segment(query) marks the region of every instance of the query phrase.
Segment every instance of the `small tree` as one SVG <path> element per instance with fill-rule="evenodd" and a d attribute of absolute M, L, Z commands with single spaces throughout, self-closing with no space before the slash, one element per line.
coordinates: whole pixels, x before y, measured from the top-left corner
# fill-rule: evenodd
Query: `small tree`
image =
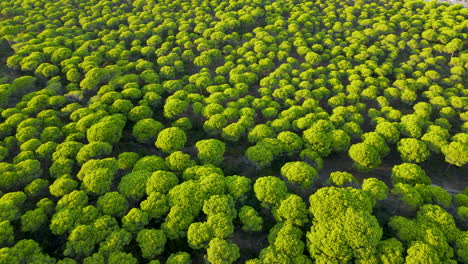
<path fill-rule="evenodd" d="M 177 176 L 174 173 L 166 171 L 155 171 L 148 179 L 146 183 L 146 192 L 148 195 L 154 192 L 158 192 L 166 194 L 175 186 L 179 183 Z"/>
<path fill-rule="evenodd" d="M 174 152 L 183 148 L 187 140 L 187 137 L 185 133 L 182 129 L 175 127 L 170 127 L 172 128 L 167 128 L 161 131 L 158 135 L 157 139 L 155 143 L 156 147 L 162 150 L 163 152 L 170 153 Z"/>
<path fill-rule="evenodd" d="M 148 259 L 152 259 L 164 252 L 164 248 L 167 240 L 166 236 L 162 230 L 150 229 L 143 229 L 138 232 L 136 240 L 137 241 L 142 252 L 142 257 Z"/>
<path fill-rule="evenodd" d="M 286 186 L 284 182 L 280 179 L 276 177 L 272 176 L 267 176 L 265 177 L 261 177 L 257 179 L 254 185 L 254 192 L 258 200 L 262 202 L 265 206 L 272 205 L 278 205 L 286 196 L 288 191 Z"/>
<path fill-rule="evenodd" d="M 262 231 L 263 219 L 258 213 L 255 209 L 249 206 L 243 206 L 239 211 L 238 216 L 243 225 L 242 228 L 245 231 Z"/>
<path fill-rule="evenodd" d="M 301 197 L 297 196 L 298 195 L 290 194 L 286 199 L 282 200 L 279 206 L 274 210 L 274 214 L 277 220 L 284 222 L 290 223 L 296 226 L 302 226 L 309 222 L 307 206 Z"/>
<path fill-rule="evenodd" d="M 273 154 L 270 150 L 265 147 L 261 145 L 257 145 L 250 147 L 246 150 L 245 154 L 248 160 L 258 167 L 264 167 L 268 165 L 272 162 L 274 158 Z"/>
<path fill-rule="evenodd" d="M 468 163 L 468 144 L 461 142 L 455 141 L 443 147 L 442 148 L 442 152 L 444 153 L 445 157 L 445 161 L 449 163 L 449 164 L 453 164 L 459 167 L 460 167 Z"/>
<path fill-rule="evenodd" d="M 380 165 L 381 161 L 379 153 L 377 149 L 373 146 L 366 143 L 358 143 L 351 146 L 348 152 L 349 156 L 353 160 L 355 165 L 359 170 L 363 170 L 365 171 L 374 169 Z"/>
<path fill-rule="evenodd" d="M 335 171 L 335 172 L 330 173 L 330 176 L 328 180 L 327 179 L 327 184 L 331 185 L 333 184 L 340 187 L 344 187 L 348 185 L 356 184 L 357 182 L 356 178 L 350 173 L 346 172 Z"/>
<path fill-rule="evenodd" d="M 392 172 L 391 176 L 393 184 L 399 183 L 412 184 L 410 185 L 421 184 L 431 184 L 431 180 L 426 174 L 424 170 L 419 166 L 415 164 L 411 163 L 402 163 L 401 165 L 396 165 L 392 168 Z"/>
<path fill-rule="evenodd" d="M 225 240 L 219 238 L 215 238 L 210 241 L 207 251 L 207 255 L 209 263 L 218 264 L 230 264 L 235 262 L 240 256 L 240 251 L 237 245 L 233 243 L 230 243 Z"/>
<path fill-rule="evenodd" d="M 129 206 L 126 198 L 121 194 L 117 192 L 109 192 L 99 197 L 97 202 L 97 206 L 105 215 L 109 215 L 117 217 L 121 217 L 127 212 L 128 206 Z"/>
<path fill-rule="evenodd" d="M 146 118 L 148 119 L 143 119 L 138 121 L 133 127 L 132 133 L 135 138 L 136 138 L 138 142 L 143 143 L 144 143 L 155 140 L 159 132 L 163 130 L 164 126 L 159 122 L 151 118 Z"/>
<path fill-rule="evenodd" d="M 89 142 L 95 142 L 97 141 L 102 142 L 106 142 L 110 144 L 114 144 L 118 142 L 122 136 L 122 132 L 126 122 L 122 115 L 115 115 L 104 118 L 100 121 L 92 126 L 87 130 L 87 138 Z"/>
<path fill-rule="evenodd" d="M 403 138 L 398 142 L 397 147 L 401 157 L 403 161 L 408 162 L 415 162 L 417 163 L 425 161 L 429 158 L 430 152 L 427 146 L 423 141 L 413 138 Z"/>
<path fill-rule="evenodd" d="M 371 196 L 376 200 L 383 200 L 387 197 L 389 189 L 387 185 L 382 181 L 379 180 L 375 178 L 368 178 L 364 180 L 362 185 L 362 189 L 370 193 Z"/>
<path fill-rule="evenodd" d="M 198 151 L 197 157 L 200 159 L 203 164 L 205 164 L 209 163 L 215 165 L 216 165 L 222 162 L 224 158 L 223 155 L 225 151 L 225 145 L 223 142 L 216 139 L 207 139 L 205 140 L 201 140 L 196 143 L 196 147 Z"/>
<path fill-rule="evenodd" d="M 292 183 L 300 184 L 304 188 L 308 188 L 318 176 L 316 169 L 305 162 L 298 161 L 296 162 L 289 162 L 283 165 L 281 169 L 281 174 L 288 179 Z"/>

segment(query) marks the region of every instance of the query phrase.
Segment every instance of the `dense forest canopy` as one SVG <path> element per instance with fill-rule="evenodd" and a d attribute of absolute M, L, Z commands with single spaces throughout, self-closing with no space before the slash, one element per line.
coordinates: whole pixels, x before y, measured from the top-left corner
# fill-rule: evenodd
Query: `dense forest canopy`
<path fill-rule="evenodd" d="M 419 0 L 359 0 L 355 1 L 321 0 L 53 0 L 0 0 L 0 263 L 115 264 L 245 263 L 249 264 L 370 263 L 468 263 L 468 75 L 468 9 L 460 5 Z"/>

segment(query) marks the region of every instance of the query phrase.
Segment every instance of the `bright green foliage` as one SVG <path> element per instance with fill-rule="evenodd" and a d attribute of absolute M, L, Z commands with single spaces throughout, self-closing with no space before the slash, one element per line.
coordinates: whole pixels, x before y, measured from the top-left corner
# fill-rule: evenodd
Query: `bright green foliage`
<path fill-rule="evenodd" d="M 394 184 L 394 188 L 391 190 L 392 194 L 400 196 L 400 199 L 407 205 L 412 209 L 416 209 L 423 204 L 424 201 L 419 192 L 412 185 L 401 183 L 398 183 Z"/>
<path fill-rule="evenodd" d="M 125 170 L 129 170 L 132 169 L 135 164 L 140 158 L 138 154 L 133 152 L 124 152 L 120 154 L 119 155 L 118 157 L 119 169 Z"/>
<path fill-rule="evenodd" d="M 281 169 L 281 174 L 289 181 L 293 183 L 300 184 L 304 188 L 308 188 L 318 176 L 317 171 L 313 167 L 306 163 L 298 161 L 299 162 L 289 162 L 283 165 Z"/>
<path fill-rule="evenodd" d="M 156 140 L 158 133 L 164 129 L 164 126 L 159 122 L 153 119 L 149 118 L 147 119 L 143 119 L 138 121 L 133 127 L 132 134 L 136 139 L 137 141 L 141 143 L 145 143 L 150 142 Z"/>
<path fill-rule="evenodd" d="M 36 148 L 35 151 L 36 154 L 39 159 L 44 160 L 51 159 L 52 155 L 55 151 L 58 144 L 54 142 L 50 141 L 49 141 L 45 143 Z M 1 148 L 0 150 L 0 158 L 1 156 Z M 23 143 L 22 147 L 24 145 Z"/>
<path fill-rule="evenodd" d="M 126 121 L 122 116 L 118 115 L 113 115 L 115 116 L 110 116 L 102 119 L 97 123 L 90 127 L 87 131 L 87 138 L 89 142 L 95 142 L 97 141 L 102 142 L 106 142 L 110 144 L 118 143 L 122 135 L 122 131 L 125 125 Z"/>
<path fill-rule="evenodd" d="M 126 198 L 121 194 L 117 192 L 108 192 L 101 196 L 100 196 L 97 202 L 97 207 L 106 215 L 110 215 L 112 216 L 119 217 L 123 216 L 126 212 L 128 208 L 128 202 Z"/>
<path fill-rule="evenodd" d="M 88 201 L 88 197 L 85 191 L 77 190 L 75 190 L 70 193 L 63 196 L 57 203 L 56 207 L 56 211 L 60 211 L 62 209 L 75 209 L 87 205 Z"/>
<path fill-rule="evenodd" d="M 83 260 L 83 264 L 88 264 L 101 263 L 105 263 L 105 257 L 100 253 L 94 253 L 94 254 L 88 257 L 87 257 Z"/>
<path fill-rule="evenodd" d="M 259 263 L 287 263 L 288 264 L 293 263 L 291 259 L 286 255 L 281 252 L 277 251 L 274 247 L 270 246 L 266 248 L 265 248 L 260 252 L 259 259 Z M 254 264 L 257 264 L 258 262 L 255 261 Z M 249 264 L 251 263 L 250 261 Z"/>
<path fill-rule="evenodd" d="M 140 207 L 143 211 L 147 213 L 150 218 L 159 218 L 166 214 L 169 210 L 168 200 L 167 196 L 161 193 L 157 192 L 153 192 L 148 195 L 147 199 L 141 202 Z"/>
<path fill-rule="evenodd" d="M 186 169 L 195 165 L 195 161 L 191 160 L 191 156 L 181 151 L 177 151 L 172 153 L 165 159 L 167 165 L 171 171 L 180 172 L 184 171 Z"/>
<path fill-rule="evenodd" d="M 242 228 L 245 231 L 260 231 L 262 230 L 263 220 L 262 218 L 255 209 L 249 206 L 243 206 L 239 211 L 238 216 L 243 225 Z"/>
<path fill-rule="evenodd" d="M 60 159 L 74 159 L 75 157 L 83 146 L 83 144 L 78 142 L 70 141 L 69 141 L 58 145 L 53 155 L 52 156 L 52 160 L 57 161 Z M 52 170 L 52 168 L 49 169 Z"/>
<path fill-rule="evenodd" d="M 225 178 L 225 180 L 227 191 L 235 200 L 244 200 L 251 191 L 252 189 L 252 180 L 246 177 L 235 175 L 231 176 L 229 176 Z"/>
<path fill-rule="evenodd" d="M 210 226 L 208 223 L 195 222 L 190 225 L 187 232 L 187 239 L 189 244 L 191 248 L 196 249 L 206 248 L 207 247 L 210 240 L 214 237 Z"/>
<path fill-rule="evenodd" d="M 315 167 L 318 171 L 319 170 L 323 169 L 323 160 L 321 156 L 315 151 L 314 152 L 311 148 L 307 148 L 302 151 L 301 151 L 300 155 L 301 159 Z"/>
<path fill-rule="evenodd" d="M 256 143 L 262 139 L 265 138 L 269 138 L 274 136 L 275 134 L 275 132 L 268 126 L 264 124 L 262 124 L 255 126 L 248 134 L 248 141 L 252 143 Z"/>
<path fill-rule="evenodd" d="M 399 165 L 395 165 L 392 169 L 392 173 L 391 176 L 393 184 L 400 183 L 413 184 L 431 184 L 431 180 L 426 174 L 424 170 L 419 166 L 415 164 L 411 163 L 403 163 Z"/>
<path fill-rule="evenodd" d="M 165 171 L 156 171 L 152 173 L 152 174 L 148 179 L 146 183 L 146 194 L 150 194 L 154 192 L 158 192 L 166 194 L 175 186 L 179 183 L 177 176 L 174 173 Z"/>
<path fill-rule="evenodd" d="M 441 187 L 422 184 L 416 184 L 415 188 L 419 193 L 421 197 L 424 201 L 424 203 L 429 203 L 436 204 L 445 208 L 449 207 L 452 201 L 452 195 L 446 191 L 446 190 Z"/>
<path fill-rule="evenodd" d="M 195 181 L 189 180 L 191 181 L 186 181 L 176 186 L 170 190 L 168 194 L 169 202 L 171 206 L 177 205 L 185 207 L 190 207 L 190 211 L 194 213 L 198 213 L 202 208 L 203 204 L 203 194 L 201 188 L 200 183 Z"/>
<path fill-rule="evenodd" d="M 113 252 L 118 251 L 123 251 L 124 247 L 129 244 L 132 239 L 132 234 L 122 229 L 118 229 L 111 232 L 104 241 L 100 242 L 99 247 L 99 252 L 103 254 L 104 255 L 108 255 Z"/>
<path fill-rule="evenodd" d="M 302 198 L 296 195 L 292 194 L 287 197 L 286 199 L 282 200 L 278 207 L 274 210 L 274 214 L 278 221 L 289 223 L 298 226 L 302 226 L 309 222 L 307 206 L 306 205 Z"/>
<path fill-rule="evenodd" d="M 345 262 L 353 258 L 363 258 L 360 254 L 361 250 L 357 249 L 364 249 L 367 251 L 374 251 L 369 258 L 373 255 L 382 235 L 382 230 L 376 218 L 367 211 L 360 209 L 348 208 L 343 211 L 339 212 L 337 217 L 332 220 L 324 222 L 317 219 L 307 236 L 308 240 L 310 244 L 309 251 L 312 256 L 319 261 L 326 262 Z"/>
<path fill-rule="evenodd" d="M 387 197 L 389 190 L 388 186 L 382 181 L 379 180 L 375 178 L 368 178 L 363 181 L 362 186 L 362 190 L 367 191 L 374 199 L 379 200 L 383 200 Z"/>
<path fill-rule="evenodd" d="M 168 168 L 164 159 L 158 156 L 154 155 L 148 155 L 138 160 L 135 164 L 132 171 L 134 172 L 144 170 L 144 171 L 153 172 L 160 170 L 165 170 Z"/>
<path fill-rule="evenodd" d="M 355 162 L 355 166 L 359 169 L 365 171 L 374 169 L 380 165 L 381 161 L 379 153 L 377 149 L 372 145 L 365 143 L 358 143 L 351 146 L 348 152 L 351 159 Z"/>
<path fill-rule="evenodd" d="M 132 1 L 0 0 L 0 264 L 41 263 L 75 264 L 200 263 L 296 264 L 373 263 L 468 263 L 468 189 L 461 193 L 468 159 L 468 98 L 465 90 L 468 65 L 468 55 L 465 43 L 467 7 L 434 1 L 206 1 Z"/>
<path fill-rule="evenodd" d="M 293 258 L 301 256 L 305 249 L 305 245 L 301 238 L 302 238 L 303 234 L 301 230 L 290 223 L 286 223 L 284 224 L 277 227 L 279 227 L 274 233 L 270 233 L 269 238 L 270 242 L 274 245 L 275 251 L 281 254 L 288 256 L 289 258 Z"/>
<path fill-rule="evenodd" d="M 191 263 L 190 254 L 189 254 L 185 252 L 179 252 L 171 254 L 167 260 L 166 264 L 189 264 Z"/>
<path fill-rule="evenodd" d="M 173 118 L 183 113 L 188 107 L 188 102 L 178 99 L 173 98 L 175 99 L 167 99 L 164 105 L 164 117 L 169 118 Z"/>
<path fill-rule="evenodd" d="M 283 146 L 279 140 L 275 138 L 266 138 L 264 139 L 263 139 L 254 146 L 250 148 L 258 148 L 257 149 L 257 151 L 267 151 L 271 152 L 273 158 L 274 157 L 283 154 Z M 267 150 L 262 150 L 265 149 Z"/>
<path fill-rule="evenodd" d="M 38 230 L 45 225 L 48 219 L 48 217 L 44 209 L 40 208 L 39 208 L 32 210 L 28 211 L 21 216 L 21 230 L 24 232 L 34 232 Z"/>
<path fill-rule="evenodd" d="M 115 173 L 116 173 L 118 168 L 116 159 L 111 158 L 110 159 L 98 160 L 91 160 L 85 163 L 82 167 L 80 171 L 77 176 L 83 181 L 83 185 L 88 192 L 98 194 L 103 194 L 109 191 L 114 178 Z"/>
<path fill-rule="evenodd" d="M 406 162 L 415 162 L 417 163 L 425 161 L 429 158 L 430 154 L 429 150 L 424 142 L 414 138 L 404 138 L 399 141 L 397 145 L 398 150 L 400 153 L 402 160 Z"/>
<path fill-rule="evenodd" d="M 375 132 L 379 133 L 380 135 L 384 137 L 387 142 L 387 143 L 392 144 L 396 143 L 399 140 L 400 136 L 400 132 L 396 124 L 388 122 L 382 122 L 376 125 Z"/>
<path fill-rule="evenodd" d="M 74 226 L 75 222 L 75 218 L 77 218 L 79 211 L 80 210 L 65 209 L 64 210 L 58 211 L 52 217 L 49 227 L 52 233 L 57 235 L 61 235 L 68 231 L 72 231 L 71 230 Z"/>
<path fill-rule="evenodd" d="M 468 218 L 468 206 L 461 206 L 457 208 L 457 215 L 463 220 L 467 220 Z"/>
<path fill-rule="evenodd" d="M 234 233 L 234 226 L 232 222 L 232 218 L 231 215 L 226 214 L 222 213 L 218 213 L 218 214 L 209 215 L 207 219 L 207 224 L 212 231 L 212 232 L 215 237 L 222 238 L 226 238 L 230 236 Z"/>
<path fill-rule="evenodd" d="M 375 147 L 379 153 L 381 157 L 383 157 L 389 154 L 390 150 L 390 149 L 387 145 L 383 136 L 382 136 L 376 132 L 370 132 L 362 135 L 361 138 L 362 138 L 364 143 L 371 145 Z"/>
<path fill-rule="evenodd" d="M 184 131 L 179 128 L 175 127 L 170 127 L 172 128 L 167 128 L 161 131 L 158 135 L 157 139 L 155 143 L 156 147 L 163 151 L 163 152 L 170 153 L 179 150 L 183 148 L 187 140 L 187 137 Z"/>
<path fill-rule="evenodd" d="M 126 215 L 122 217 L 122 227 L 125 229 L 130 232 L 135 233 L 144 228 L 144 226 L 148 224 L 149 222 L 149 218 L 147 213 L 137 208 L 132 208 Z"/>
<path fill-rule="evenodd" d="M 233 219 L 236 217 L 237 213 L 235 206 L 234 200 L 231 196 L 227 195 L 213 195 L 207 200 L 205 202 L 202 209 L 205 214 L 209 216 L 221 213 L 226 215 Z"/>
<path fill-rule="evenodd" d="M 77 225 L 71 232 L 69 236 L 66 244 L 66 248 L 63 255 L 70 256 L 89 256 L 93 252 L 97 237 L 96 236 L 96 230 L 94 226 L 90 225 Z"/>
<path fill-rule="evenodd" d="M 140 200 L 145 195 L 146 183 L 148 179 L 152 174 L 150 172 L 143 170 L 135 171 L 123 176 L 118 186 L 118 191 L 128 199 Z"/>
<path fill-rule="evenodd" d="M 109 264 L 110 263 L 123 264 L 137 264 L 138 262 L 138 260 L 129 253 L 119 252 L 120 251 L 116 251 L 112 253 L 111 253 L 108 259 Z"/>
<path fill-rule="evenodd" d="M 25 193 L 29 196 L 27 197 L 35 197 L 35 198 L 47 195 L 48 193 L 49 181 L 48 181 L 44 179 L 36 179 L 34 180 L 24 188 Z"/>
<path fill-rule="evenodd" d="M 448 135 L 448 131 L 445 129 L 441 128 L 440 131 L 432 131 L 425 134 L 421 137 L 421 139 L 428 147 L 430 151 L 438 154 L 442 152 L 441 151 L 442 147 L 448 144 L 447 139 Z M 442 132 L 444 129 L 447 133 Z"/>
<path fill-rule="evenodd" d="M 194 219 L 194 215 L 192 213 L 192 208 L 186 207 L 191 205 L 185 204 L 185 206 L 181 205 L 172 206 L 162 225 L 161 224 L 161 229 L 165 231 L 166 234 L 169 239 L 173 239 L 180 238 L 186 236 L 186 231 Z"/>
<path fill-rule="evenodd" d="M 260 201 L 266 205 L 278 205 L 287 195 L 288 190 L 284 182 L 280 179 L 276 177 L 272 176 L 262 177 L 257 179 L 253 187 L 256 198 Z"/>
<path fill-rule="evenodd" d="M 349 208 L 356 210 L 371 211 L 374 204 L 374 201 L 370 195 L 365 191 L 349 187 L 345 188 L 330 187 L 326 187 L 320 189 L 309 197 L 310 205 L 310 211 L 316 220 L 322 222 L 328 221 L 337 217 Z"/>
<path fill-rule="evenodd" d="M 448 259 L 456 259 L 463 262 L 465 255 L 455 247 L 456 251 L 453 250 L 450 245 L 452 243 L 460 243 L 461 249 L 467 245 L 463 246 L 462 232 L 456 226 L 453 217 L 440 207 L 436 205 L 424 205 L 419 210 L 415 219 L 411 220 L 400 216 L 395 216 L 390 219 L 389 225 L 396 233 L 399 239 L 411 245 L 408 249 L 408 254 L 407 261 L 412 261 L 417 264 L 418 258 L 431 263 L 448 263 L 448 261 L 454 262 Z"/>
<path fill-rule="evenodd" d="M 437 254 L 436 249 L 430 246 L 425 243 L 420 242 L 416 242 L 410 246 L 407 251 L 407 256 L 405 260 L 405 263 L 411 264 L 422 263 L 426 263 L 430 264 L 441 263 L 441 261 Z"/>
<path fill-rule="evenodd" d="M 348 150 L 351 144 L 351 139 L 349 135 L 344 131 L 340 129 L 336 129 L 331 132 L 332 140 L 332 147 L 334 151 L 339 152 L 344 152 Z"/>
<path fill-rule="evenodd" d="M 300 136 L 292 132 L 288 131 L 283 131 L 278 134 L 277 137 L 278 140 L 282 146 L 282 151 L 286 153 L 288 155 L 292 155 L 296 152 L 298 152 L 302 149 L 303 145 L 303 141 Z"/>
<path fill-rule="evenodd" d="M 442 146 L 442 151 L 445 156 L 445 161 L 451 164 L 453 164 L 459 167 L 460 167 L 468 163 L 468 144 L 460 142 L 454 141 L 447 145 L 443 147 Z"/>
<path fill-rule="evenodd" d="M 100 168 L 96 170 L 88 173 L 86 175 L 83 179 L 83 185 L 87 191 L 97 194 L 103 194 L 106 192 L 110 191 L 110 186 L 112 183 L 114 177 L 114 173 L 111 169 Z"/>
<path fill-rule="evenodd" d="M 216 139 L 204 139 L 206 140 L 201 140 L 196 143 L 195 145 L 198 151 L 197 156 L 203 164 L 207 164 L 207 163 L 211 164 L 216 165 L 220 163 L 224 160 L 225 145 L 223 142 Z"/>
<path fill-rule="evenodd" d="M 3 246 L 11 245 L 14 241 L 14 230 L 12 226 L 8 220 L 6 220 L 1 222 L 0 223 L 0 245 Z"/>
<path fill-rule="evenodd" d="M 196 180 L 200 179 L 201 176 L 206 175 L 213 174 L 223 175 L 223 171 L 219 168 L 211 164 L 206 164 L 204 165 L 196 165 L 188 168 L 184 171 L 182 176 L 184 180 Z"/>
<path fill-rule="evenodd" d="M 203 199 L 208 199 L 209 196 L 225 193 L 226 189 L 225 179 L 222 175 L 215 173 L 211 173 L 213 174 L 204 175 L 200 177 L 199 183 L 200 189 L 200 193 L 203 197 Z"/>
<path fill-rule="evenodd" d="M 151 118 L 153 115 L 153 113 L 152 108 L 146 105 L 141 105 L 139 106 L 134 107 L 129 111 L 128 115 L 128 119 L 133 122 L 138 122 L 139 120 Z"/>
<path fill-rule="evenodd" d="M 464 193 L 460 193 L 455 195 L 455 204 L 458 206 L 467 206 L 468 208 L 468 195 L 462 194 Z"/>
<path fill-rule="evenodd" d="M 328 133 L 324 131 L 317 130 L 312 128 L 309 129 L 304 131 L 303 134 L 303 138 L 306 144 L 308 144 L 310 148 L 314 151 L 315 151 L 320 154 L 319 155 L 323 157 L 327 157 L 331 152 L 332 150 L 333 140 L 332 136 Z"/>
<path fill-rule="evenodd" d="M 238 246 L 235 244 L 231 243 L 219 238 L 215 238 L 210 241 L 207 251 L 208 261 L 214 264 L 227 264 L 234 263 L 240 256 L 240 252 Z"/>
<path fill-rule="evenodd" d="M 266 148 L 260 145 L 256 145 L 251 147 L 250 147 L 246 150 L 245 154 L 248 160 L 254 164 L 258 167 L 264 167 L 268 165 L 272 162 L 274 157 L 273 156 L 272 152 Z"/>
<path fill-rule="evenodd" d="M 63 175 L 67 174 L 71 174 L 73 167 L 75 163 L 72 159 L 63 158 L 59 158 L 54 161 L 50 167 L 49 170 L 50 175 L 55 178 L 58 178 Z"/>
<path fill-rule="evenodd" d="M 20 262 L 29 263 L 38 263 L 51 264 L 55 263 L 55 259 L 54 259 L 47 255 L 43 253 L 39 244 L 31 239 L 24 239 L 17 242 L 13 247 L 7 248 L 1 248 L 0 253 L 1 259 L 3 263 L 22 263 Z"/>
<path fill-rule="evenodd" d="M 329 174 L 331 175 L 327 181 L 327 183 L 330 185 L 334 184 L 340 187 L 343 187 L 357 183 L 357 181 L 354 176 L 351 173 L 345 172 L 336 171 Z"/>
<path fill-rule="evenodd" d="M 378 248 L 378 259 L 381 263 L 388 264 L 404 264 L 403 253 L 404 248 L 401 242 L 394 238 L 389 238 L 391 239 L 384 240 L 379 243 Z"/>
<path fill-rule="evenodd" d="M 152 259 L 161 254 L 164 250 L 165 245 L 167 240 L 165 235 L 162 230 L 150 229 L 144 229 L 139 231 L 136 239 L 142 252 L 143 257 L 148 259 Z"/>
<path fill-rule="evenodd" d="M 221 133 L 222 129 L 228 125 L 228 122 L 225 116 L 221 114 L 216 114 L 212 116 L 209 119 L 204 122 L 203 127 L 204 131 L 209 135 L 216 135 Z"/>

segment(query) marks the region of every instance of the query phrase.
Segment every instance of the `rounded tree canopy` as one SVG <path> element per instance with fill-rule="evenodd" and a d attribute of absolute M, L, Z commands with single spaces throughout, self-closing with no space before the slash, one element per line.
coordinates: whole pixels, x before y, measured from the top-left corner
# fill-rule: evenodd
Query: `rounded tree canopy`
<path fill-rule="evenodd" d="M 262 177 L 257 179 L 254 185 L 254 191 L 256 196 L 258 200 L 268 205 L 277 205 L 287 196 L 288 190 L 285 183 L 279 178 L 272 176 Z"/>
<path fill-rule="evenodd" d="M 408 162 L 417 162 L 417 163 L 426 161 L 430 157 L 430 152 L 427 146 L 423 141 L 413 138 L 403 138 L 398 142 L 397 147 L 403 161 Z"/>
<path fill-rule="evenodd" d="M 281 174 L 288 179 L 291 183 L 301 184 L 302 187 L 305 188 L 309 187 L 312 183 L 318 176 L 318 174 L 315 168 L 306 163 L 301 161 L 295 162 L 289 162 L 283 165 L 281 169 Z"/>
<path fill-rule="evenodd" d="M 350 158 L 354 161 L 357 168 L 361 170 L 371 170 L 379 166 L 381 162 L 380 156 L 378 150 L 372 145 L 361 142 L 363 143 L 358 143 L 351 146 L 348 152 Z"/>
<path fill-rule="evenodd" d="M 426 174 L 424 170 L 419 166 L 415 164 L 411 163 L 403 163 L 399 165 L 395 165 L 392 169 L 391 177 L 393 184 L 399 183 L 412 184 L 410 185 L 421 184 L 431 184 L 431 180 Z"/>
<path fill-rule="evenodd" d="M 196 143 L 196 147 L 198 151 L 197 157 L 200 159 L 203 164 L 207 164 L 207 163 L 216 165 L 222 162 L 224 158 L 223 155 L 225 151 L 225 145 L 222 141 L 215 139 L 204 139 L 206 140 L 201 140 Z"/>
<path fill-rule="evenodd" d="M 172 128 L 167 128 L 161 131 L 158 135 L 157 139 L 155 143 L 156 147 L 163 151 L 163 152 L 170 153 L 174 152 L 183 148 L 187 140 L 187 136 L 183 130 L 177 127 L 170 127 Z"/>

